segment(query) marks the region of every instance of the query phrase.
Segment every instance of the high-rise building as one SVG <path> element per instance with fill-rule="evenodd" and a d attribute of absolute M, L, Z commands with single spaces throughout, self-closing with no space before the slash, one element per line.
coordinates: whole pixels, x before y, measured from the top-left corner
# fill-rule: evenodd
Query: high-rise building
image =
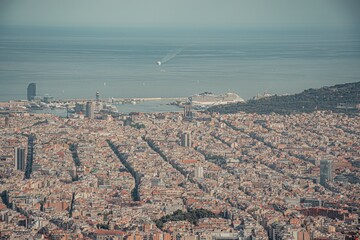
<path fill-rule="evenodd" d="M 96 93 L 96 100 L 95 111 L 99 112 L 100 111 L 101 111 L 103 107 L 100 101 L 100 94 L 98 90 Z"/>
<path fill-rule="evenodd" d="M 190 119 L 192 116 L 191 108 L 191 104 L 190 103 L 186 103 L 184 106 L 184 116 L 182 116 L 186 119 Z"/>
<path fill-rule="evenodd" d="M 74 109 L 77 114 L 82 113 L 84 113 L 85 107 L 86 106 L 82 103 L 77 103 L 76 102 L 75 107 Z"/>
<path fill-rule="evenodd" d="M 10 121 L 8 116 L 6 116 L 4 121 L 5 127 L 9 127 L 10 125 Z"/>
<path fill-rule="evenodd" d="M 192 143 L 191 132 L 186 132 L 182 134 L 181 137 L 181 146 L 187 147 L 191 147 L 192 145 Z"/>
<path fill-rule="evenodd" d="M 43 98 L 43 101 L 46 103 L 50 103 L 55 99 L 53 97 L 49 95 L 45 95 Z"/>
<path fill-rule="evenodd" d="M 30 83 L 27 88 L 27 97 L 28 101 L 30 101 L 34 100 L 34 99 L 36 95 L 36 83 Z"/>
<path fill-rule="evenodd" d="M 204 171 L 202 166 L 196 166 L 195 169 L 195 174 L 194 172 L 195 178 L 203 178 L 203 171 Z"/>
<path fill-rule="evenodd" d="M 100 94 L 98 90 L 96 93 L 96 101 L 98 104 L 99 100 Z"/>
<path fill-rule="evenodd" d="M 14 163 L 15 161 L 15 170 L 19 170 L 24 171 L 25 169 L 25 148 L 21 147 L 17 147 L 16 149 L 15 147 Z"/>
<path fill-rule="evenodd" d="M 89 119 L 94 119 L 94 106 L 93 102 L 87 102 L 86 105 L 86 117 L 91 118 Z"/>
<path fill-rule="evenodd" d="M 333 162 L 330 160 L 321 160 L 320 163 L 320 184 L 324 186 L 325 186 L 327 181 L 332 181 L 333 179 Z"/>

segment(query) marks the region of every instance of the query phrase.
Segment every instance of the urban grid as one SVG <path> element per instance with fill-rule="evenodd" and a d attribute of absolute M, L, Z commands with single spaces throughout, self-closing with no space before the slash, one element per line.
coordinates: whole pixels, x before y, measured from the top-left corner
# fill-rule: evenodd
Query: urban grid
<path fill-rule="evenodd" d="M 221 239 L 353 239 L 359 235 L 360 179 L 360 120 L 358 115 L 354 116 L 326 111 L 286 115 L 274 114 L 262 115 L 254 113 L 219 114 L 193 110 L 190 105 L 184 105 L 184 112 L 150 113 L 134 113 L 115 116 L 99 111 L 97 107 L 101 102 L 97 93 L 96 100 L 87 102 L 82 108 L 85 112 L 61 117 L 51 114 L 36 114 L 18 111 L 0 117 L 0 189 L 2 201 L 0 205 L 0 239 Z M 33 101 L 36 94 L 36 84 L 30 84 L 28 88 L 28 100 Z M 17 109 L 23 103 L 14 101 L 7 104 L 9 109 Z"/>

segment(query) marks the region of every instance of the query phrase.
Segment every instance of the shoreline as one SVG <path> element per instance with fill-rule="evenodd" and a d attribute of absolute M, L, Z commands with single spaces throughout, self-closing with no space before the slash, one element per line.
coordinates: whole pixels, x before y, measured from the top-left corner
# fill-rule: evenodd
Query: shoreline
<path fill-rule="evenodd" d="M 154 113 L 159 112 L 180 112 L 183 110 L 179 106 L 171 103 L 171 101 L 179 101 L 187 99 L 185 98 L 132 98 L 131 99 L 125 98 L 120 98 L 112 99 L 109 101 L 102 99 L 98 102 L 105 107 L 104 108 L 109 110 L 108 113 L 119 114 L 128 114 L 132 112 Z M 68 112 L 71 113 L 77 104 L 86 105 L 84 104 L 89 101 L 97 103 L 95 99 L 66 99 L 64 100 L 58 100 L 50 103 L 36 102 L 30 102 L 26 100 L 13 100 L 6 102 L 0 102 L 0 115 L 29 113 L 45 113 L 63 116 L 67 115 L 67 109 L 71 111 Z"/>
<path fill-rule="evenodd" d="M 98 99 L 102 102 L 108 102 L 109 99 L 119 101 L 130 100 L 149 101 L 153 101 L 172 100 L 185 100 L 189 98 L 187 97 L 131 97 L 129 98 L 116 98 L 102 99 Z M 80 102 L 91 101 L 96 101 L 96 99 L 78 98 L 70 98 L 68 99 L 59 99 L 52 101 L 55 102 L 69 102 L 76 101 Z M 7 103 L 20 103 L 24 102 L 25 103 L 29 103 L 29 101 L 25 99 L 10 99 L 12 100 L 4 101 L 0 101 L 0 106 Z"/>

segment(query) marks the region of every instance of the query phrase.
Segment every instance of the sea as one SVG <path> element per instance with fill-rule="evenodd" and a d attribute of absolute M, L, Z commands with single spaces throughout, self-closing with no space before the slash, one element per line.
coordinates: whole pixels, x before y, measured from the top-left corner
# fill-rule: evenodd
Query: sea
<path fill-rule="evenodd" d="M 57 99 L 95 99 L 95 94 L 98 90 L 102 99 L 121 98 L 185 97 L 204 92 L 222 93 L 233 92 L 246 100 L 258 94 L 267 93 L 280 95 L 297 93 L 306 89 L 360 81 L 360 32 L 346 30 L 299 30 L 205 29 L 89 28 L 0 27 L 0 101 L 26 99 L 26 90 L 29 83 L 36 83 L 38 96 L 50 95 Z M 176 107 L 166 105 L 163 101 L 150 101 L 139 105 L 122 106 L 130 111 L 135 107 L 139 111 L 167 111 Z"/>

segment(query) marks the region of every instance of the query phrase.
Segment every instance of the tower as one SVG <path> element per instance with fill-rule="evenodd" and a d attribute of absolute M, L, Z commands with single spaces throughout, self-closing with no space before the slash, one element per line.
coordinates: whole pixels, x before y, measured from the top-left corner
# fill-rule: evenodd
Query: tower
<path fill-rule="evenodd" d="M 99 103 L 99 98 L 100 94 L 98 90 L 96 93 L 96 102 Z"/>
<path fill-rule="evenodd" d="M 96 93 L 96 100 L 95 111 L 99 112 L 100 111 L 102 110 L 102 106 L 100 102 L 100 94 L 98 90 Z"/>
<path fill-rule="evenodd" d="M 94 106 L 93 102 L 87 102 L 86 105 L 86 117 L 88 117 L 90 119 L 94 119 Z"/>
<path fill-rule="evenodd" d="M 10 120 L 9 117 L 10 116 L 6 116 L 4 121 L 5 125 L 6 128 L 10 126 L 10 121 L 8 120 Z"/>
<path fill-rule="evenodd" d="M 181 137 L 181 146 L 186 147 L 191 147 L 192 145 L 192 141 L 191 134 L 190 132 L 186 132 L 182 134 Z"/>
<path fill-rule="evenodd" d="M 28 101 L 30 101 L 34 100 L 34 99 L 36 95 L 36 83 L 30 83 L 27 88 L 27 97 Z"/>
<path fill-rule="evenodd" d="M 326 185 L 326 181 L 332 181 L 333 179 L 333 173 L 332 175 L 333 167 L 333 162 L 330 160 L 321 160 L 320 163 L 320 184 L 324 186 Z"/>
<path fill-rule="evenodd" d="M 184 119 L 190 119 L 192 116 L 191 107 L 191 103 L 186 103 L 184 106 Z"/>
<path fill-rule="evenodd" d="M 17 148 L 15 148 L 14 163 L 15 161 L 15 170 L 19 170 L 24 171 L 25 169 L 25 148 L 21 147 Z"/>

